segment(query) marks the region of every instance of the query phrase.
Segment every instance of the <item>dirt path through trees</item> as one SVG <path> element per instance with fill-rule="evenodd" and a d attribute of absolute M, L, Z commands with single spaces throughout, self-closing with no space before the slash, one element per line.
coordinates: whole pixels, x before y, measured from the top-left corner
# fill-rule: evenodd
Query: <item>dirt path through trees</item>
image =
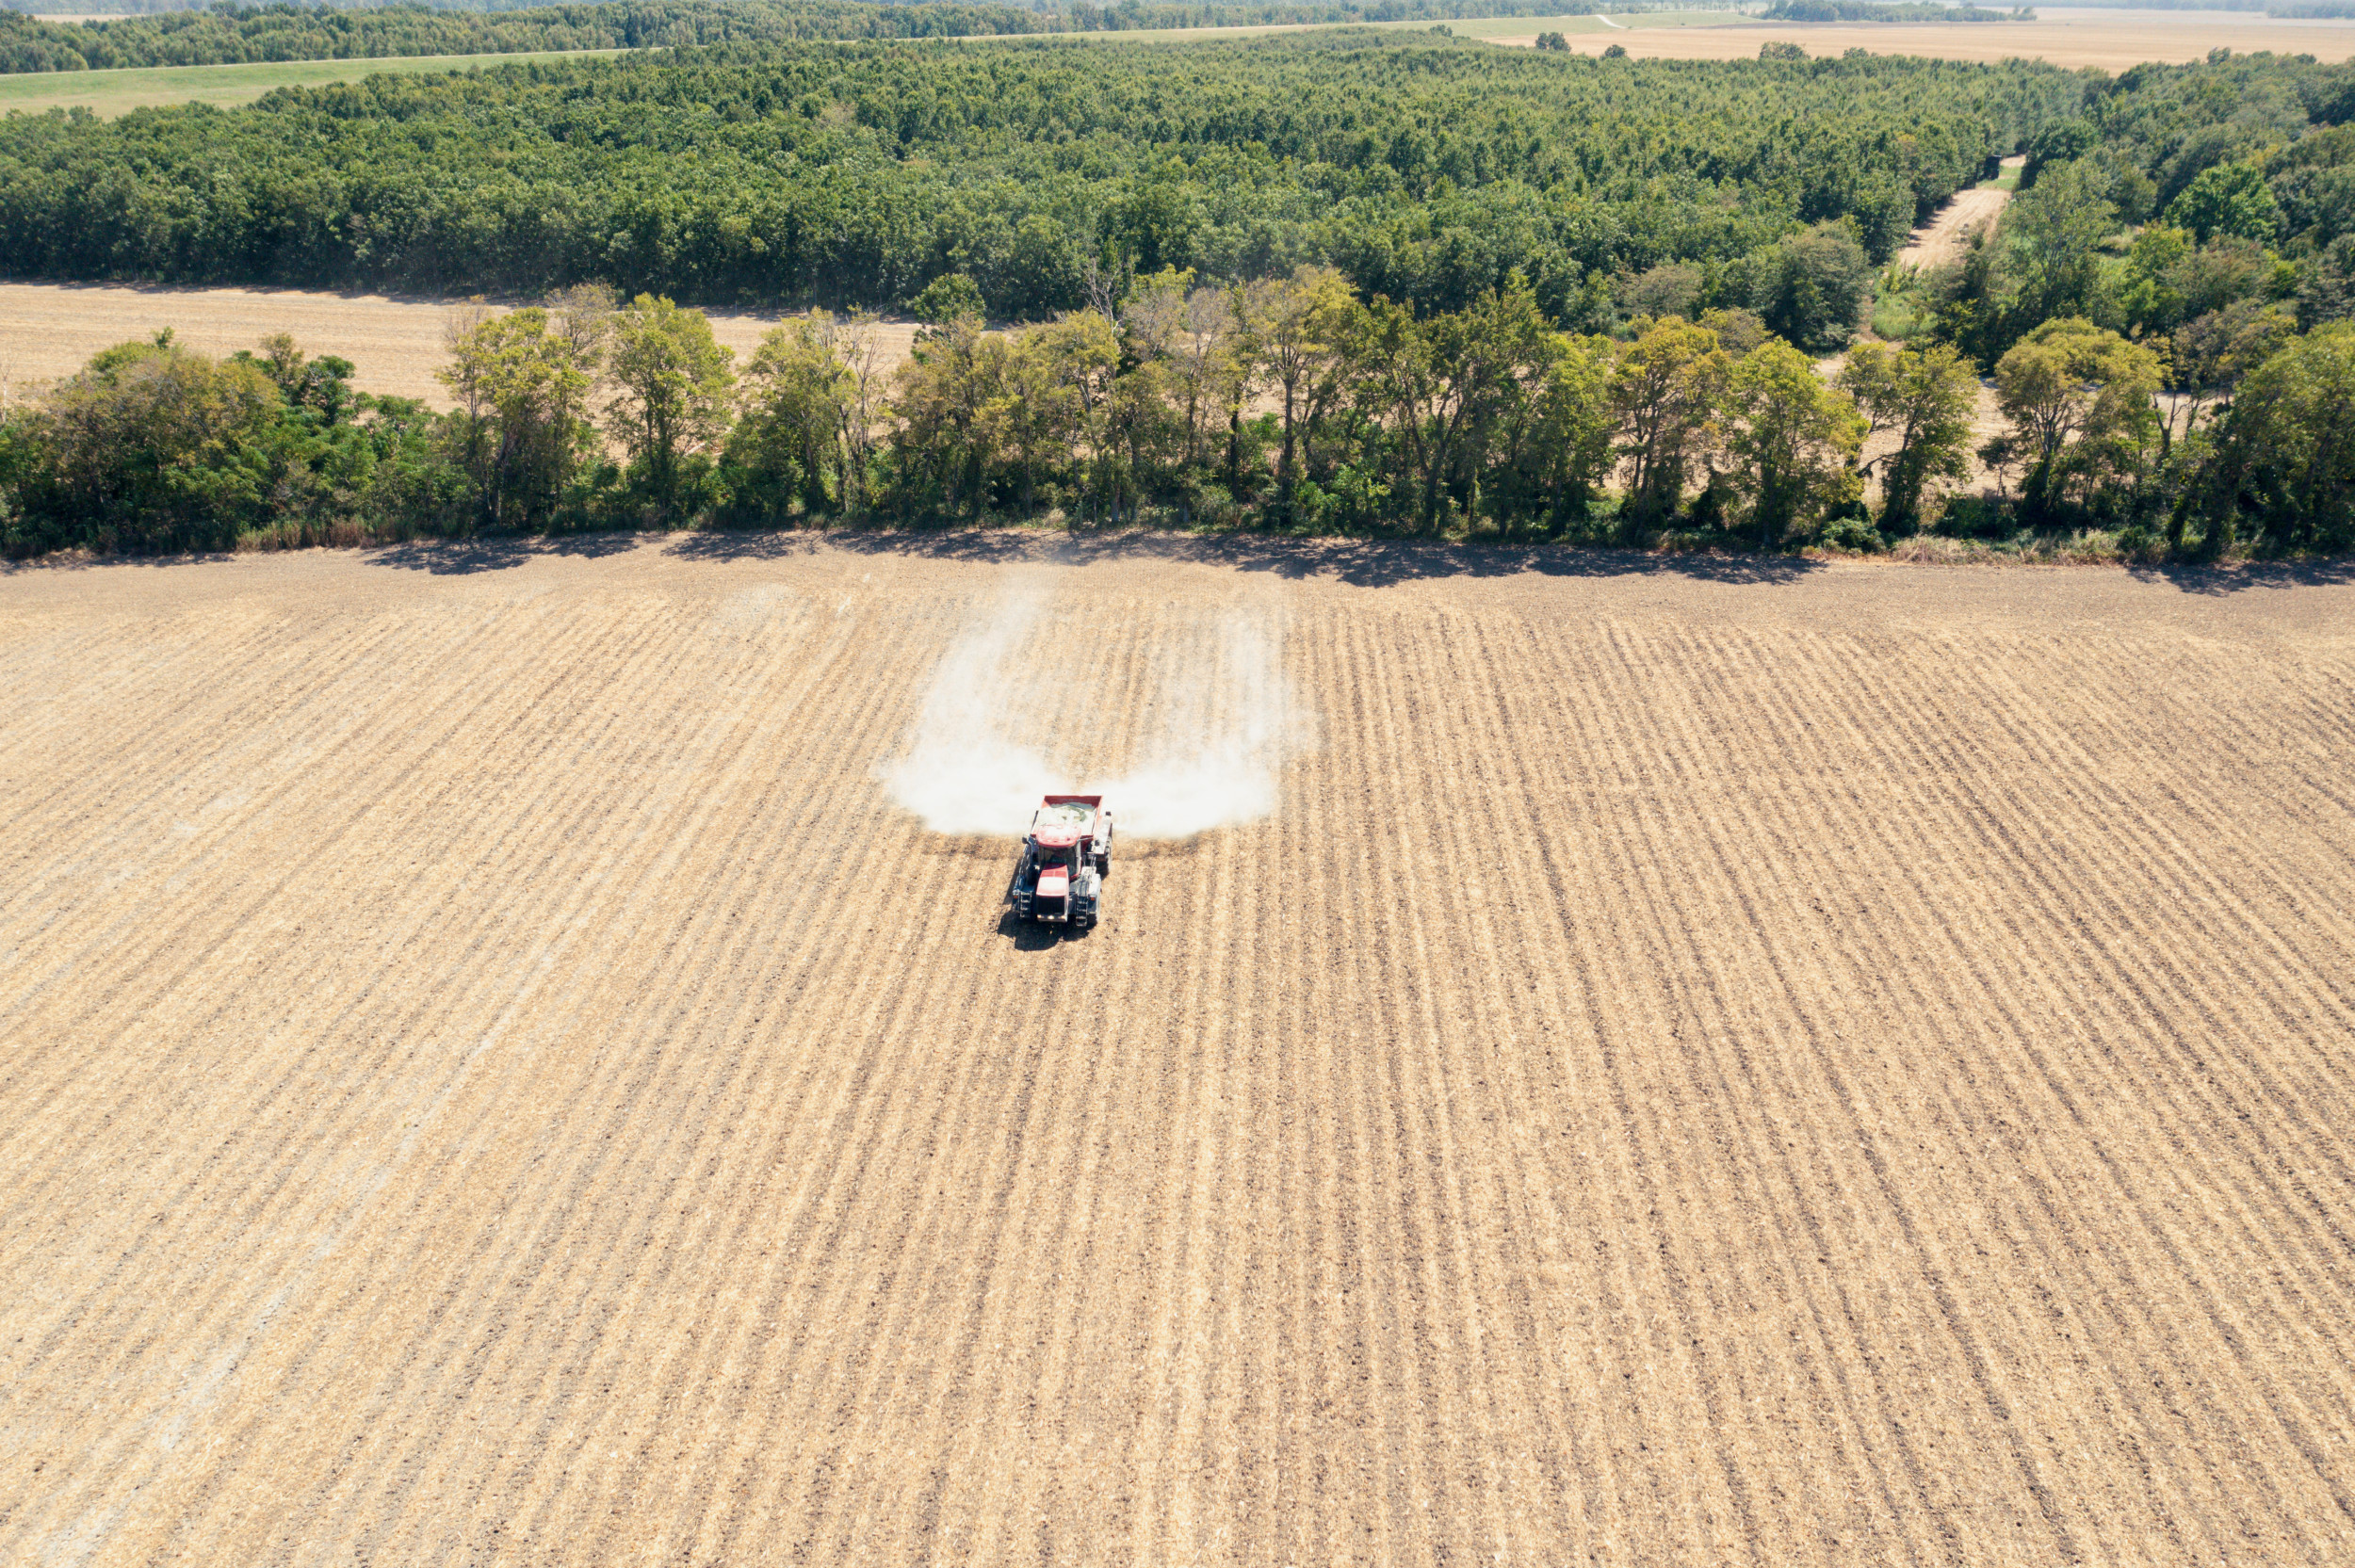
<path fill-rule="evenodd" d="M 1985 231 L 1997 220 L 2013 192 L 1993 185 L 1963 188 L 1939 209 L 1928 223 L 1915 230 L 1895 259 L 1898 266 L 1925 270 L 1951 262 L 1961 254 L 1971 232 Z M 2024 163 L 2024 155 L 2015 154 L 2002 160 L 2006 170 L 2019 170 Z"/>

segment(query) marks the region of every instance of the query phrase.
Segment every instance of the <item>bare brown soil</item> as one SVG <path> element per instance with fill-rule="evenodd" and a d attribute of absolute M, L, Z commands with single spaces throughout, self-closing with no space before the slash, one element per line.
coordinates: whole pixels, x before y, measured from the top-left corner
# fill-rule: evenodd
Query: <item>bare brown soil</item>
<path fill-rule="evenodd" d="M 1078 766 L 1122 767 L 1188 635 L 1234 614 L 1274 628 L 1318 742 L 1287 767 L 1273 817 L 1115 861 L 1103 929 L 1043 946 L 999 924 L 1014 839 L 934 839 L 878 793 L 942 653 L 1039 549 L 1006 536 L 474 546 L 11 572 L 0 590 L 0 1560 L 10 1562 L 2327 1563 L 2355 1560 L 2355 1052 L 2354 581 L 1507 556 L 1379 545 L 1083 543 L 1029 569 L 1069 666 Z"/>
<path fill-rule="evenodd" d="M 370 392 L 423 398 L 438 409 L 451 404 L 433 373 L 447 363 L 444 333 L 449 301 L 288 290 L 0 283 L 0 377 L 12 394 L 72 375 L 101 348 L 171 328 L 179 340 L 212 355 L 252 348 L 271 332 L 287 331 L 309 352 L 337 354 L 355 363 L 355 383 Z M 735 349 L 740 365 L 780 318 L 772 314 L 708 312 L 718 340 Z M 902 321 L 883 327 L 885 356 L 893 365 L 905 357 L 917 328 Z"/>

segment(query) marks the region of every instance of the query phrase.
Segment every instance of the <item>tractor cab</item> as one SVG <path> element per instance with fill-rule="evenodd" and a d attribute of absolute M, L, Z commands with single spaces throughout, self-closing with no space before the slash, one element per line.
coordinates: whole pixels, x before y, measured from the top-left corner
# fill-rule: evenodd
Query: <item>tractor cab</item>
<path fill-rule="evenodd" d="M 1100 797 L 1048 796 L 1034 816 L 1011 896 L 1020 918 L 1086 929 L 1096 923 L 1101 882 L 1109 868 L 1112 830 L 1111 815 L 1101 809 Z"/>

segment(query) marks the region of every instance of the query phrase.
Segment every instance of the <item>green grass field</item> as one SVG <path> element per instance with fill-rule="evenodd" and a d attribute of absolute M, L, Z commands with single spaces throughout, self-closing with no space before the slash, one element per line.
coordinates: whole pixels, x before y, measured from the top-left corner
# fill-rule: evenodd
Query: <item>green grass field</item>
<path fill-rule="evenodd" d="M 196 102 L 229 105 L 248 103 L 277 88 L 348 81 L 381 73 L 427 73 L 559 58 L 573 51 L 495 55 L 444 56 L 9 74 L 0 75 L 0 111 L 43 112 L 54 108 L 87 107 L 105 118 L 142 106 Z M 587 52 L 604 55 L 622 51 Z"/>

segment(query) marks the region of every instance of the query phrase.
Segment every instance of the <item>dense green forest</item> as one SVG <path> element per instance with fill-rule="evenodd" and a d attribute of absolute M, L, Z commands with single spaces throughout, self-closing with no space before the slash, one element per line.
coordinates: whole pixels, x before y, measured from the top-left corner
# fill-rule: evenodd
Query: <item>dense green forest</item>
<path fill-rule="evenodd" d="M 880 5 L 865 0 L 587 0 L 575 4 L 450 8 L 407 4 L 365 7 L 273 5 L 163 11 L 122 20 L 59 24 L 0 8 L 0 73 L 649 47 L 686 47 L 754 40 L 867 40 L 1140 31 L 1149 29 L 1455 19 L 1522 14 L 1579 14 L 1593 8 L 1592 0 L 1376 0 L 1365 6 L 1303 0 L 1236 4 L 1131 0 L 1064 7 L 948 0 Z"/>
<path fill-rule="evenodd" d="M 2006 151 L 2081 110 L 2080 78 L 2054 69 L 1867 57 L 1797 64 L 1601 60 L 1345 30 L 1182 47 L 1079 41 L 739 46 L 279 90 L 248 109 L 148 109 L 109 121 L 63 114 L 0 120 L 0 267 L 18 275 L 529 294 L 587 281 L 692 301 L 894 306 L 950 271 L 973 278 L 993 315 L 1034 315 L 1084 303 L 1088 268 L 1183 267 L 1236 280 L 1331 261 L 1362 289 L 1430 309 L 1457 309 L 1519 267 L 1557 318 L 1593 325 L 1615 274 L 1677 259 L 1713 267 L 1713 288 L 1745 298 L 1775 288 L 1785 242 L 1815 223 L 1842 224 L 1871 265 L 1887 260 L 1913 223 Z M 1820 299 L 1794 298 L 1777 309 L 1795 336 L 1819 341 Z"/>
<path fill-rule="evenodd" d="M 430 9 L 413 5 L 364 8 L 279 6 L 178 11 L 114 21 L 63 24 L 0 11 L 0 72 L 23 73 L 233 63 L 693 45 L 755 40 L 926 38 L 1032 32 L 1050 18 L 1024 7 L 934 0 L 905 6 L 863 4 L 846 0 L 614 0 L 491 13 Z"/>
<path fill-rule="evenodd" d="M 0 540 L 9 548 L 173 549 L 513 529 L 1030 517 L 1620 542 L 1877 548 L 1927 532 L 1982 540 L 2077 537 L 2090 553 L 2143 558 L 2336 551 L 2355 546 L 2355 70 L 2263 55 L 2107 73 L 1856 57 L 1788 64 L 1605 60 L 1331 35 L 1177 49 L 1079 42 L 759 45 L 277 93 L 250 109 L 9 119 L 0 130 L 0 236 L 17 271 L 556 292 L 551 303 L 463 322 L 447 379 L 459 412 L 353 396 L 348 364 L 280 343 L 219 363 L 165 342 L 125 346 L 0 420 Z M 2015 149 L 2028 157 L 2001 225 L 1928 275 L 1886 265 L 1911 221 Z M 739 367 L 676 299 L 849 306 L 795 318 Z M 931 325 L 908 366 L 884 375 L 864 306 L 907 306 Z M 1996 495 L 1948 496 L 1974 458 L 1996 477 Z M 1984 375 L 2003 412 L 1990 430 L 1974 411 Z"/>

